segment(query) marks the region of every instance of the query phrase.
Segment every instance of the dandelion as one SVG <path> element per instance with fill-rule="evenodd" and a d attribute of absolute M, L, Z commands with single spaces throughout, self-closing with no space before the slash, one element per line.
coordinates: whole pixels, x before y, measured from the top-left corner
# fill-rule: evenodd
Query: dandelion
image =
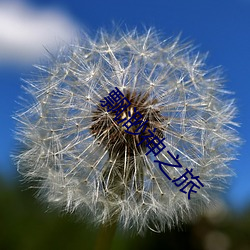
<path fill-rule="evenodd" d="M 69 213 L 77 212 L 80 216 L 90 218 L 97 224 L 117 222 L 121 229 L 134 229 L 139 233 L 149 228 L 155 231 L 164 231 L 166 226 L 170 228 L 191 219 L 216 201 L 218 192 L 223 191 L 233 173 L 228 164 L 235 156 L 235 146 L 240 142 L 234 127 L 238 125 L 233 121 L 236 111 L 234 103 L 227 91 L 223 90 L 223 79 L 218 69 L 207 70 L 204 64 L 205 56 L 196 52 L 192 44 L 179 42 L 179 38 L 162 40 L 156 30 L 148 29 L 143 35 L 135 30 L 123 32 L 119 31 L 112 34 L 101 30 L 94 40 L 84 33 L 80 41 L 63 49 L 44 66 L 36 66 L 41 74 L 33 80 L 26 80 L 25 89 L 32 99 L 15 117 L 18 121 L 19 127 L 17 131 L 18 138 L 24 149 L 16 158 L 18 170 L 27 180 L 35 181 L 38 195 L 49 204 Z M 101 101 L 117 88 L 132 105 L 120 113 L 120 120 L 116 118 L 117 113 L 107 111 L 107 107 L 102 107 Z M 175 184 L 186 176 L 187 172 L 199 177 L 201 185 L 191 193 L 191 199 Z M 148 146 L 146 138 L 151 130 L 165 145 L 159 154 L 148 153 Z M 125 127 L 125 124 L 136 112 L 140 112 L 145 127 L 139 125 Z M 183 168 L 169 165 L 174 163 L 171 155 L 177 158 Z M 141 133 L 135 135 L 136 130 Z"/>

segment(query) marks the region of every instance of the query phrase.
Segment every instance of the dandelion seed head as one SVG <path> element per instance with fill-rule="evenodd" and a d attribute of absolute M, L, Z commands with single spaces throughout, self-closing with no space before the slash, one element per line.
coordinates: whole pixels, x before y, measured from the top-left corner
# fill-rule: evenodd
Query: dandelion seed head
<path fill-rule="evenodd" d="M 205 57 L 196 51 L 191 44 L 179 42 L 179 38 L 163 40 L 155 30 L 151 29 L 142 34 L 135 30 L 110 34 L 102 29 L 94 40 L 85 33 L 80 41 L 65 48 L 45 66 L 38 64 L 39 76 L 31 80 L 26 80 L 25 90 L 33 100 L 14 116 L 18 122 L 17 136 L 24 149 L 21 153 L 15 156 L 19 172 L 28 180 L 36 180 L 38 195 L 45 201 L 67 212 L 75 212 L 92 219 L 95 223 L 104 223 L 117 219 L 120 227 L 126 229 L 134 228 L 139 233 L 149 228 L 155 231 L 164 231 L 166 226 L 170 228 L 189 220 L 202 212 L 216 201 L 218 192 L 223 191 L 233 173 L 229 165 L 235 156 L 235 149 L 240 140 L 234 127 L 238 125 L 233 121 L 236 111 L 235 105 L 228 92 L 223 89 L 223 78 L 218 70 L 206 69 L 204 61 Z M 154 156 L 150 154 L 146 155 L 148 149 L 145 141 L 138 146 L 143 137 L 149 133 L 147 129 L 139 135 L 131 135 L 125 132 L 124 122 L 115 121 L 115 113 L 101 106 L 100 101 L 117 87 L 131 103 L 130 107 L 121 114 L 122 119 L 129 119 L 137 110 L 141 113 L 143 121 L 148 121 L 147 126 L 161 139 L 165 138 L 164 142 L 166 147 L 155 159 L 170 163 L 172 160 L 167 152 L 178 155 L 183 168 L 164 167 L 165 172 L 174 180 L 183 174 L 186 168 L 193 169 L 193 174 L 198 175 L 204 186 L 193 193 L 191 199 L 172 182 L 167 179 L 154 161 Z M 127 131 L 135 132 L 137 125 Z"/>

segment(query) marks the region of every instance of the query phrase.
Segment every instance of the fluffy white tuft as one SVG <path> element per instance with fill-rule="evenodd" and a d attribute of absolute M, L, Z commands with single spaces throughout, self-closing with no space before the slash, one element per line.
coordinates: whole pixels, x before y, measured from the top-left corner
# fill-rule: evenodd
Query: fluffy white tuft
<path fill-rule="evenodd" d="M 204 57 L 195 51 L 191 44 L 182 44 L 178 38 L 161 41 L 160 36 L 151 28 L 142 35 L 135 30 L 110 34 L 105 31 L 100 31 L 94 40 L 85 33 L 80 42 L 61 50 L 57 57 L 51 59 L 49 66 L 36 66 L 40 71 L 39 77 L 27 81 L 26 90 L 32 98 L 31 102 L 14 117 L 19 121 L 18 138 L 24 149 L 16 158 L 18 169 L 23 176 L 29 180 L 37 180 L 37 188 L 42 199 L 68 212 L 77 212 L 92 218 L 95 223 L 104 223 L 116 218 L 123 229 L 135 228 L 138 232 L 142 232 L 147 228 L 158 231 L 163 231 L 166 225 L 170 227 L 191 219 L 195 215 L 203 212 L 205 208 L 214 203 L 218 191 L 222 191 L 227 186 L 228 178 L 234 174 L 229 167 L 229 162 L 234 159 L 235 149 L 239 139 L 234 128 L 237 124 L 233 120 L 236 111 L 234 103 L 228 92 L 223 90 L 222 81 L 218 70 L 206 70 L 204 63 Z M 122 162 L 115 158 L 110 160 L 109 150 L 91 132 L 91 128 L 95 122 L 93 118 L 101 99 L 108 95 L 117 86 L 122 92 L 129 91 L 136 93 L 148 93 L 151 100 L 156 99 L 157 103 L 151 102 L 146 110 L 161 110 L 161 115 L 167 119 L 161 121 L 166 148 L 156 157 L 143 154 L 133 154 L 133 160 L 126 162 L 127 147 L 124 147 L 125 158 Z M 188 195 L 181 192 L 162 172 L 154 161 L 156 159 L 166 162 L 172 162 L 167 151 L 178 156 L 183 168 L 165 167 L 165 171 L 173 178 L 177 178 L 185 172 L 185 168 L 193 169 L 193 175 L 198 175 L 200 180 L 204 185 L 188 199 Z M 103 112 L 111 123 L 115 125 L 112 116 Z M 128 175 L 118 175 L 126 170 L 130 173 L 128 182 Z M 120 186 L 124 188 L 120 196 L 118 190 Z M 112 177 L 118 179 L 110 185 Z"/>

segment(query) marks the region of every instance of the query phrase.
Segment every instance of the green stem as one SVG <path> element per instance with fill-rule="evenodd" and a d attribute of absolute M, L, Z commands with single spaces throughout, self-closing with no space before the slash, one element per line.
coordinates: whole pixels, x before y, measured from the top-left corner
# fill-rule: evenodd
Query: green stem
<path fill-rule="evenodd" d="M 111 248 L 112 243 L 116 230 L 117 223 L 115 222 L 110 225 L 111 224 L 104 224 L 100 226 L 99 231 L 97 235 L 96 244 L 94 250 L 110 250 Z"/>

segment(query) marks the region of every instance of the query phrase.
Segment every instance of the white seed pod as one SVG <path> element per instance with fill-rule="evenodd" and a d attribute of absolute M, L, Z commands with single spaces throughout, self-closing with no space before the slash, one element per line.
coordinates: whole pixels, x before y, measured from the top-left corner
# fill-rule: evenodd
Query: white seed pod
<path fill-rule="evenodd" d="M 57 57 L 53 57 L 47 66 L 38 66 L 41 73 L 35 80 L 27 80 L 26 89 L 33 99 L 30 104 L 14 117 L 19 121 L 18 138 L 25 150 L 15 156 L 19 172 L 29 180 L 36 180 L 38 193 L 42 199 L 64 211 L 77 212 L 81 215 L 86 215 L 98 224 L 117 220 L 122 229 L 135 228 L 139 233 L 148 228 L 162 232 L 166 225 L 170 227 L 191 219 L 195 215 L 200 213 L 215 201 L 218 191 L 222 191 L 233 173 L 228 164 L 235 157 L 235 146 L 240 142 L 234 127 L 238 125 L 233 121 L 236 111 L 233 100 L 231 100 L 228 92 L 223 90 L 222 81 L 218 70 L 207 70 L 204 65 L 204 57 L 194 50 L 191 44 L 182 44 L 178 38 L 161 41 L 158 34 L 151 28 L 142 35 L 135 30 L 130 32 L 110 34 L 101 30 L 94 40 L 84 34 L 80 42 L 60 51 Z M 121 113 L 120 120 L 116 119 L 117 115 L 114 111 L 108 112 L 106 107 L 102 107 L 101 102 L 117 87 L 132 104 Z M 138 110 L 142 116 L 141 121 L 147 121 L 146 129 L 139 128 L 140 124 L 129 127 L 124 125 Z M 158 153 L 154 152 L 148 153 L 153 144 L 149 140 L 150 129 L 165 145 Z M 190 180 L 180 179 L 185 173 L 187 168 L 192 171 L 193 179 L 187 175 Z M 183 167 L 160 165 L 159 161 L 169 164 L 176 164 L 178 155 L 178 161 Z M 191 193 L 191 184 L 180 191 L 191 179 L 196 185 Z M 128 134 L 140 131 L 139 135 Z M 176 158 L 175 162 L 170 153 Z"/>

